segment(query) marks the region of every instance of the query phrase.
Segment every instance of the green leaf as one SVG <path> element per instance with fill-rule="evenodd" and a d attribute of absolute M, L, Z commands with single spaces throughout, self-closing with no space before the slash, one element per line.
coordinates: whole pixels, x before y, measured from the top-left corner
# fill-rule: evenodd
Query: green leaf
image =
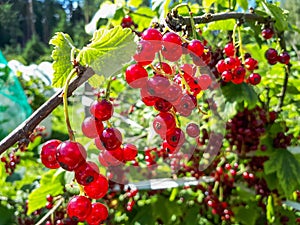
<path fill-rule="evenodd" d="M 225 84 L 227 85 L 222 88 L 222 92 L 226 99 L 230 102 L 235 102 L 239 103 L 244 101 L 248 103 L 248 108 L 253 108 L 256 106 L 258 99 L 257 95 L 252 86 L 248 85 L 249 84 L 244 83 L 237 85 L 231 83 L 229 84 Z"/>
<path fill-rule="evenodd" d="M 280 32 L 288 29 L 288 11 L 285 10 L 281 8 L 281 7 L 274 4 L 269 3 L 262 1 L 264 8 L 268 11 L 270 15 L 274 17 L 276 21 L 274 24 L 276 29 Z"/>
<path fill-rule="evenodd" d="M 138 31 L 142 31 L 150 26 L 152 20 L 156 15 L 155 11 L 154 11 L 147 7 L 139 7 L 138 10 L 134 11 L 136 12 L 135 14 L 131 14 L 132 19 L 138 24 L 138 28 L 137 29 Z"/>
<path fill-rule="evenodd" d="M 238 5 L 242 7 L 245 11 L 248 9 L 248 0 L 237 0 Z"/>
<path fill-rule="evenodd" d="M 29 194 L 28 199 L 28 208 L 27 215 L 29 215 L 38 209 L 39 209 L 45 206 L 47 202 L 46 197 L 49 194 L 53 196 L 56 196 L 60 194 L 64 193 L 63 187 L 63 180 L 64 172 L 57 173 L 57 171 L 55 170 L 49 170 L 48 172 L 43 175 L 40 181 L 40 187 L 34 190 Z"/>
<path fill-rule="evenodd" d="M 236 22 L 234 19 L 227 19 L 229 20 L 216 21 L 209 23 L 207 29 L 204 31 L 207 32 L 213 30 L 223 30 L 221 31 L 229 30 L 233 30 L 234 26 Z"/>
<path fill-rule="evenodd" d="M 286 195 L 287 196 L 291 195 L 293 191 L 300 188 L 300 179 L 299 174 L 300 168 L 300 164 L 292 153 L 286 150 L 281 150 L 277 149 L 270 157 L 269 160 L 264 163 L 264 171 L 267 175 L 273 172 L 276 172 L 277 178 L 279 183 L 283 190 Z"/>
<path fill-rule="evenodd" d="M 73 42 L 69 35 L 61 32 L 58 32 L 50 41 L 49 43 L 55 46 L 51 56 L 52 57 L 54 61 L 52 65 L 53 67 L 54 72 L 53 76 L 52 85 L 54 87 L 63 87 L 64 84 L 68 75 L 72 69 L 73 67 L 71 63 L 70 54 L 73 47 L 74 47 Z"/>
<path fill-rule="evenodd" d="M 211 9 L 211 5 L 217 1 L 215 0 L 203 0 L 202 3 L 202 5 L 206 12 L 209 12 Z"/>
<path fill-rule="evenodd" d="M 129 0 L 127 4 L 132 7 L 137 8 L 143 3 L 143 0 Z"/>
<path fill-rule="evenodd" d="M 134 41 L 134 36 L 131 30 L 127 28 L 124 29 L 119 26 L 109 30 L 105 29 L 100 29 L 95 32 L 92 39 L 91 43 L 82 49 L 79 53 L 77 58 L 81 65 L 88 65 L 94 70 L 96 74 L 103 75 L 106 77 L 110 76 L 118 72 L 122 69 L 122 64 L 126 63 L 130 61 L 136 50 L 136 45 Z"/>
<path fill-rule="evenodd" d="M 13 217 L 14 219 L 14 210 L 12 209 L 10 209 L 0 204 L 0 225 L 14 224 Z"/>
<path fill-rule="evenodd" d="M 90 85 L 94 88 L 98 88 L 99 87 L 104 83 L 105 79 L 105 77 L 100 75 L 95 74 L 95 76 L 94 74 L 91 78 L 90 77 L 88 81 Z"/>
<path fill-rule="evenodd" d="M 233 211 L 235 215 L 235 217 L 237 221 L 241 221 L 241 224 L 250 225 L 255 225 L 257 220 L 259 216 L 259 212 L 257 207 L 255 203 L 250 202 L 248 205 L 240 207 L 237 207 L 233 208 Z M 252 216 L 249 216 L 250 215 Z"/>

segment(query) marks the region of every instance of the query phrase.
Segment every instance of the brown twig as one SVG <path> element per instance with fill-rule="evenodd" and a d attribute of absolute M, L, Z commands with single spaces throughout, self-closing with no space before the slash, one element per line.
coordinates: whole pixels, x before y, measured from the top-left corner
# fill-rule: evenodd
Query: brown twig
<path fill-rule="evenodd" d="M 63 90 L 61 90 L 56 93 L 46 102 L 41 106 L 27 119 L 6 137 L 0 142 L 0 154 L 1 154 L 17 142 L 28 138 L 37 125 L 44 119 L 59 105 L 63 102 L 63 96 L 62 98 Z M 87 68 L 82 75 L 79 76 L 71 82 L 68 91 L 68 96 L 71 96 L 74 91 L 96 73 L 91 68 Z"/>
<path fill-rule="evenodd" d="M 225 12 L 223 13 L 214 13 L 216 14 L 207 13 L 201 16 L 197 16 L 193 17 L 195 25 L 196 24 L 203 24 L 215 21 L 234 19 L 242 21 L 255 21 L 259 23 L 268 23 L 273 20 L 269 17 L 264 17 L 254 13 L 229 12 Z M 166 22 L 169 27 L 176 31 L 179 29 L 183 27 L 189 27 L 191 26 L 191 22 L 190 17 L 185 17 L 181 16 L 176 12 L 178 11 L 172 11 L 167 15 Z"/>

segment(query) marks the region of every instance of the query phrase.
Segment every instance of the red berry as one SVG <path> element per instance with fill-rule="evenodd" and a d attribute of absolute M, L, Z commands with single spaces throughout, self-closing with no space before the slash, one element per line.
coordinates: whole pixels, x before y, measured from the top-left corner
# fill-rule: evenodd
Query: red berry
<path fill-rule="evenodd" d="M 79 143 L 74 141 L 68 141 L 70 140 L 62 142 L 57 148 L 56 155 L 56 157 L 58 162 L 62 168 L 68 171 L 72 171 L 85 162 L 87 155 L 87 153 L 84 147 Z"/>
<path fill-rule="evenodd" d="M 153 96 L 157 96 L 159 97 L 163 96 L 164 91 L 170 86 L 170 82 L 169 81 L 166 77 L 158 75 L 157 75 L 153 77 L 148 79 L 147 84 L 147 89 L 149 93 Z"/>
<path fill-rule="evenodd" d="M 122 143 L 122 135 L 120 131 L 116 128 L 105 128 L 100 136 L 100 139 L 104 147 L 108 150 L 112 150 L 118 148 Z"/>
<path fill-rule="evenodd" d="M 57 147 L 61 144 L 61 141 L 59 140 L 49 140 L 43 144 L 41 152 L 41 160 L 44 166 L 50 169 L 56 169 L 60 167 L 60 166 L 56 158 L 56 151 Z M 1 159 L 2 161 L 4 160 L 2 159 Z"/>
<path fill-rule="evenodd" d="M 261 33 L 263 38 L 265 39 L 269 39 L 273 37 L 274 33 L 274 31 L 270 28 L 267 28 L 263 29 Z"/>
<path fill-rule="evenodd" d="M 290 55 L 286 52 L 284 52 L 280 54 L 278 58 L 278 61 L 283 64 L 287 64 L 285 65 L 289 64 L 290 59 Z"/>
<path fill-rule="evenodd" d="M 156 133 L 163 137 L 166 135 L 167 131 L 175 127 L 176 125 L 175 119 L 173 115 L 169 113 L 160 112 L 154 119 L 153 122 L 153 127 Z"/>
<path fill-rule="evenodd" d="M 260 75 L 256 73 L 252 73 L 252 75 L 251 73 L 248 79 L 248 82 L 253 85 L 255 85 L 259 84 L 261 80 L 261 76 Z"/>
<path fill-rule="evenodd" d="M 47 208 L 49 210 L 53 208 L 53 203 L 51 202 L 47 202 L 46 206 L 46 210 Z"/>
<path fill-rule="evenodd" d="M 100 100 L 102 101 L 94 101 L 90 107 L 90 111 L 93 116 L 98 119 L 102 121 L 104 121 L 109 120 L 112 116 L 114 111 L 113 106 L 111 102 L 105 99 Z"/>
<path fill-rule="evenodd" d="M 99 137 L 98 137 L 94 139 L 94 143 L 99 150 L 105 150 L 105 148 L 102 143 Z"/>
<path fill-rule="evenodd" d="M 241 84 L 244 80 L 246 74 L 246 70 L 241 66 L 237 67 L 233 72 L 233 77 L 232 82 L 235 84 Z"/>
<path fill-rule="evenodd" d="M 99 154 L 98 158 L 101 165 L 105 167 L 114 166 L 120 165 L 122 163 L 121 161 L 117 159 L 111 154 L 110 155 L 110 151 L 104 150 Z M 113 149 L 112 151 L 114 151 Z"/>
<path fill-rule="evenodd" d="M 109 155 L 110 153 L 113 157 L 114 158 L 119 162 L 120 162 L 120 163 L 124 161 L 124 151 L 122 147 L 121 146 L 113 150 L 111 150 L 109 151 Z"/>
<path fill-rule="evenodd" d="M 180 86 L 175 83 L 171 84 L 173 85 L 167 86 L 169 87 L 165 90 L 163 98 L 172 103 L 173 102 L 177 101 L 181 96 L 182 94 L 182 90 Z"/>
<path fill-rule="evenodd" d="M 184 144 L 185 140 L 185 136 L 183 131 L 179 128 L 174 128 L 172 129 L 167 132 L 166 139 L 168 143 L 169 144 L 174 147 L 180 147 Z"/>
<path fill-rule="evenodd" d="M 75 177 L 78 183 L 82 185 L 87 185 L 96 179 L 99 175 L 99 169 L 97 165 L 93 162 L 87 162 L 83 164 L 75 169 Z"/>
<path fill-rule="evenodd" d="M 48 202 L 52 202 L 53 200 L 53 196 L 52 195 L 48 195 L 47 194 L 46 199 Z"/>
<path fill-rule="evenodd" d="M 152 96 L 148 91 L 148 90 L 147 86 L 144 86 L 144 87 L 140 89 L 140 94 L 142 102 L 143 101 L 145 105 L 150 106 L 154 106 L 155 103 L 158 97 L 156 96 Z"/>
<path fill-rule="evenodd" d="M 220 73 L 222 73 L 227 70 L 227 66 L 224 60 L 222 59 L 221 61 L 220 59 L 216 65 L 217 71 Z"/>
<path fill-rule="evenodd" d="M 105 196 L 108 190 L 108 182 L 106 177 L 100 174 L 99 174 L 98 178 L 86 186 L 84 186 L 84 191 L 88 197 L 92 198 L 93 199 L 99 199 Z"/>
<path fill-rule="evenodd" d="M 191 114 L 193 109 L 197 106 L 197 99 L 192 95 L 184 94 L 178 103 L 175 107 L 176 111 L 179 112 L 180 115 L 187 117 Z"/>
<path fill-rule="evenodd" d="M 76 221 L 82 222 L 86 221 L 85 220 L 89 215 L 92 210 L 92 206 L 91 201 L 87 198 L 83 196 L 74 196 L 69 202 L 67 206 L 67 213 L 70 218 Z"/>
<path fill-rule="evenodd" d="M 232 80 L 233 76 L 233 74 L 229 71 L 224 71 L 221 76 L 222 80 L 225 82 L 230 82 Z"/>
<path fill-rule="evenodd" d="M 171 62 L 174 62 L 179 60 L 182 55 L 182 49 L 180 48 L 163 48 L 161 52 L 163 57 L 167 60 Z"/>
<path fill-rule="evenodd" d="M 250 57 L 249 59 L 248 57 L 245 61 L 245 66 L 247 70 L 252 71 L 257 68 L 258 62 L 258 61 Z"/>
<path fill-rule="evenodd" d="M 153 46 L 149 41 L 145 41 L 143 40 L 139 42 L 136 54 L 133 57 L 136 62 L 141 66 L 145 66 L 151 64 L 155 57 L 155 52 L 153 48 Z"/>
<path fill-rule="evenodd" d="M 212 81 L 210 76 L 206 74 L 203 74 L 198 78 L 199 84 L 202 90 L 204 90 L 209 89 L 207 88 L 211 85 Z"/>
<path fill-rule="evenodd" d="M 199 126 L 197 124 L 193 123 L 189 123 L 186 128 L 186 133 L 187 131 L 188 136 L 195 138 L 199 136 L 200 132 Z"/>
<path fill-rule="evenodd" d="M 146 29 L 148 30 L 143 31 L 142 35 L 141 35 L 143 40 L 146 40 L 151 41 L 152 45 L 154 46 L 154 50 L 157 51 L 159 51 L 162 47 L 162 35 L 157 29 L 151 28 Z"/>
<path fill-rule="evenodd" d="M 127 15 L 123 18 L 122 19 L 122 23 L 125 23 L 123 24 L 128 23 L 133 23 L 133 22 L 132 18 L 128 15 Z"/>
<path fill-rule="evenodd" d="M 196 56 L 201 57 L 204 51 L 204 45 L 200 42 L 202 41 L 196 40 L 192 40 L 188 45 L 188 51 L 189 49 L 192 53 L 193 54 Z"/>
<path fill-rule="evenodd" d="M 164 34 L 162 38 L 163 43 L 164 47 L 170 50 L 178 49 L 182 50 L 181 49 L 182 42 L 180 36 L 173 32 L 169 32 L 165 34 Z"/>
<path fill-rule="evenodd" d="M 226 44 L 224 48 L 224 53 L 228 56 L 226 57 L 234 56 L 235 52 L 235 48 L 233 44 L 234 43 L 229 43 L 227 44 Z"/>
<path fill-rule="evenodd" d="M 155 67 L 158 69 L 162 70 L 166 75 L 171 75 L 173 74 L 173 70 L 169 64 L 164 62 L 160 62 L 158 63 L 157 63 Z"/>
<path fill-rule="evenodd" d="M 125 78 L 130 87 L 135 88 L 142 88 L 145 84 L 146 81 L 148 77 L 148 74 L 146 70 L 141 66 L 137 64 L 132 64 L 134 65 L 130 65 L 126 70 L 125 74 Z"/>
<path fill-rule="evenodd" d="M 265 56 L 267 60 L 273 62 L 277 62 L 278 60 L 278 54 L 276 50 L 272 48 L 270 48 L 265 52 Z"/>
<path fill-rule="evenodd" d="M 175 147 L 171 145 L 166 141 L 168 140 L 164 140 L 162 144 L 162 147 L 167 153 L 172 154 L 177 153 L 179 151 L 180 147 L 181 146 L 176 147 L 178 146 Z"/>
<path fill-rule="evenodd" d="M 193 77 L 196 73 L 197 69 L 194 65 L 190 64 L 184 64 L 180 66 L 180 70 L 186 74 L 190 77 Z"/>
<path fill-rule="evenodd" d="M 94 138 L 98 136 L 96 124 L 95 118 L 93 117 L 86 117 L 82 123 L 81 128 L 84 135 L 89 138 Z M 102 131 L 103 129 L 103 125 L 101 121 L 100 121 L 102 125 Z"/>
<path fill-rule="evenodd" d="M 228 170 L 229 170 L 233 167 L 228 163 L 225 164 L 225 169 Z"/>
<path fill-rule="evenodd" d="M 161 98 L 157 98 L 156 102 L 155 100 L 154 108 L 159 111 L 162 112 L 167 112 L 172 108 L 172 104 L 166 100 Z"/>
<path fill-rule="evenodd" d="M 102 221 L 106 220 L 108 216 L 108 211 L 107 207 L 103 204 L 98 202 L 92 204 L 92 209 L 90 215 L 86 218 L 86 222 L 89 224 L 97 224 L 97 225 Z"/>
<path fill-rule="evenodd" d="M 125 144 L 123 150 L 123 157 L 125 161 L 130 161 L 134 160 L 138 153 L 137 147 L 135 145 L 128 143 L 129 144 Z"/>
<path fill-rule="evenodd" d="M 225 65 L 226 63 L 226 68 L 229 69 L 234 69 L 236 67 L 236 63 L 237 63 L 235 58 L 231 57 L 228 57 L 224 59 Z"/>

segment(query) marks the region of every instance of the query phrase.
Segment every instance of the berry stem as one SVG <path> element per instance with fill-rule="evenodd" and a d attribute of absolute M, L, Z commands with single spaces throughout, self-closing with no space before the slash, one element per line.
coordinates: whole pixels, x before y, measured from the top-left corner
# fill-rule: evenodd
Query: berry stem
<path fill-rule="evenodd" d="M 193 16 L 193 14 L 190 7 L 187 3 L 184 3 L 180 4 L 173 8 L 173 11 L 177 11 L 178 8 L 183 7 L 187 7 L 187 8 L 189 12 L 190 26 L 192 30 L 192 35 L 193 39 L 197 39 L 197 37 L 195 27 L 195 22 Z"/>
<path fill-rule="evenodd" d="M 107 86 L 105 95 L 105 99 L 108 100 L 110 96 L 110 94 L 111 82 L 113 81 L 111 76 L 110 75 L 109 80 Z"/>
<path fill-rule="evenodd" d="M 233 29 L 232 39 L 233 45 L 235 49 L 234 53 L 234 57 L 236 57 L 236 30 L 238 25 L 236 23 Z"/>
<path fill-rule="evenodd" d="M 239 25 L 237 29 L 238 29 L 239 44 L 239 48 L 242 60 L 242 64 L 244 65 L 245 59 L 244 54 L 242 41 L 241 28 Z"/>
<path fill-rule="evenodd" d="M 56 209 L 63 203 L 64 199 L 64 198 L 61 197 L 57 202 L 52 209 L 47 212 L 44 217 L 41 218 L 36 224 L 36 225 L 40 225 L 43 224 L 44 221 L 55 212 Z"/>
<path fill-rule="evenodd" d="M 67 127 L 69 136 L 69 138 L 71 141 L 75 140 L 74 133 L 71 127 L 69 116 L 68 109 L 68 99 L 67 101 L 68 95 L 68 89 L 70 82 L 75 74 L 76 74 L 76 70 L 74 68 L 69 74 L 68 76 L 64 87 L 63 96 L 64 114 Z"/>

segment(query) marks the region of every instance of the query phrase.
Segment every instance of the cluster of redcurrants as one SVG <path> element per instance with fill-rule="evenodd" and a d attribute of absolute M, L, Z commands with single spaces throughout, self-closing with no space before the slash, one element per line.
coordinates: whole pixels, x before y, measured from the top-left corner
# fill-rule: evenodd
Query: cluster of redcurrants
<path fill-rule="evenodd" d="M 261 77 L 258 73 L 254 73 L 254 70 L 258 68 L 258 61 L 251 57 L 249 53 L 244 55 L 245 60 L 243 63 L 236 55 L 237 53 L 234 44 L 230 42 L 230 43 L 226 44 L 223 51 L 227 57 L 224 59 L 219 60 L 217 64 L 216 63 L 216 68 L 220 75 L 221 75 L 221 79 L 225 82 L 231 82 L 235 84 L 240 84 L 244 82 L 248 83 L 252 85 L 256 85 L 260 83 L 261 79 Z"/>
<path fill-rule="evenodd" d="M 5 166 L 5 170 L 7 174 L 12 175 L 16 168 L 17 164 L 21 163 L 20 162 L 20 156 L 15 154 L 17 152 L 13 151 L 9 153 L 7 157 L 3 156 L 1 158 L 1 162 L 3 162 Z"/>
<path fill-rule="evenodd" d="M 153 28 L 149 28 L 142 33 L 137 52 L 133 57 L 136 63 L 131 65 L 126 69 L 125 78 L 130 87 L 135 88 L 140 88 L 141 100 L 148 106 L 152 106 L 160 113 L 154 118 L 153 125 L 155 132 L 159 134 L 163 140 L 163 147 L 171 154 L 178 151 L 185 141 L 185 134 L 177 125 L 177 115 L 186 117 L 190 116 L 193 110 L 197 108 L 197 96 L 202 90 L 206 90 L 212 83 L 211 77 L 207 74 L 197 75 L 197 67 L 192 64 L 184 64 L 176 68 L 175 64 L 172 66 L 166 62 L 162 62 L 160 57 L 158 63 L 154 65 L 152 64 L 157 54 L 170 62 L 174 62 L 179 60 L 183 54 L 189 54 L 195 63 L 201 57 L 205 54 L 205 46 L 198 40 L 193 40 L 188 43 L 182 41 L 179 35 L 173 32 L 168 32 L 164 34 Z M 199 129 L 196 124 L 190 124 L 187 128 L 188 135 L 196 138 L 199 134 Z M 144 67 L 149 65 L 153 71 L 153 76 L 149 75 L 147 71 Z"/>
<path fill-rule="evenodd" d="M 291 143 L 293 136 L 292 134 L 286 134 L 283 132 L 278 132 L 276 136 L 273 141 L 273 146 L 276 148 L 280 148 L 285 149 L 289 146 L 291 146 Z"/>
<path fill-rule="evenodd" d="M 135 24 L 131 17 L 128 15 L 126 15 L 126 16 L 122 18 L 121 25 L 123 28 L 135 28 L 135 30 L 138 26 L 139 25 Z"/>
<path fill-rule="evenodd" d="M 125 194 L 124 197 L 128 198 L 129 200 L 126 205 L 126 210 L 128 211 L 132 211 L 133 207 L 134 206 L 136 202 L 134 198 L 138 193 L 138 189 L 134 188 L 128 188 L 128 189 Z"/>
<path fill-rule="evenodd" d="M 289 64 L 290 60 L 290 56 L 288 52 L 285 51 L 278 54 L 277 50 L 273 49 L 275 48 L 270 48 L 265 52 L 265 56 L 267 60 L 270 65 L 274 65 L 278 62 L 282 63 L 280 64 L 285 64 L 285 65 Z"/>
<path fill-rule="evenodd" d="M 91 104 L 90 109 L 91 116 L 84 119 L 81 127 L 84 135 L 89 138 L 94 138 L 95 146 L 100 150 L 99 157 L 99 161 L 102 165 L 106 167 L 111 166 L 116 166 L 122 163 L 134 160 L 137 155 L 138 151 L 136 146 L 130 143 L 124 144 L 122 147 L 122 135 L 119 129 L 111 127 L 110 123 L 107 121 L 113 116 L 114 110 L 113 104 L 109 100 L 105 99 L 98 99 Z M 107 127 L 104 127 L 103 122 L 106 121 Z"/>
<path fill-rule="evenodd" d="M 204 199 L 204 201 L 209 208 L 211 208 L 212 214 L 215 215 L 219 215 L 222 221 L 230 221 L 231 219 L 234 215 L 233 211 L 229 209 L 228 203 L 226 201 L 222 201 L 220 200 L 218 195 L 213 191 L 213 187 L 212 186 L 208 186 L 207 190 L 204 188 L 199 188 L 203 190 L 206 196 Z"/>
<path fill-rule="evenodd" d="M 17 165 L 19 164 L 21 160 L 21 156 L 16 154 L 18 151 L 19 149 L 21 152 L 25 152 L 30 141 L 32 143 L 38 137 L 43 136 L 44 130 L 45 132 L 45 127 L 41 126 L 37 126 L 26 141 L 27 142 L 19 143 L 17 148 L 13 149 L 8 155 L 9 156 L 2 156 L 1 158 L 1 162 L 4 163 L 6 173 L 9 175 L 11 175 L 13 174 L 15 170 Z"/>
<path fill-rule="evenodd" d="M 227 131 L 226 138 L 230 143 L 230 146 L 236 146 L 236 151 L 241 154 L 244 154 L 248 152 L 258 150 L 260 147 L 260 150 L 265 151 L 267 146 L 263 146 L 265 145 L 260 146 L 260 139 L 261 135 L 265 133 L 266 124 L 271 124 L 275 121 L 276 117 L 276 112 L 266 112 L 263 108 L 257 107 L 250 110 L 246 108 L 242 111 L 237 113 L 237 115 L 228 122 L 226 127 Z"/>
<path fill-rule="evenodd" d="M 91 199 L 99 199 L 103 197 L 107 193 L 108 189 L 108 183 L 107 178 L 100 174 L 98 166 L 94 162 L 86 161 L 87 153 L 84 147 L 80 143 L 70 140 L 62 142 L 59 140 L 50 140 L 43 144 L 41 152 L 41 160 L 44 165 L 48 168 L 52 169 L 56 169 L 60 167 L 68 171 L 74 171 L 76 180 L 78 184 L 83 186 L 84 193 Z M 73 220 L 82 222 L 82 219 L 80 210 L 75 210 L 75 212 L 69 209 L 69 205 L 71 208 L 71 200 L 67 207 L 68 214 Z M 73 198 L 72 204 L 76 204 L 76 200 L 79 198 Z M 92 201 L 83 196 L 79 196 L 86 198 L 89 202 Z M 100 214 L 98 216 L 102 218 Z M 94 222 L 89 224 L 95 224 Z"/>
<path fill-rule="evenodd" d="M 103 204 L 99 202 L 96 202 L 92 203 L 90 199 L 84 196 L 73 196 L 70 200 L 67 207 L 67 212 L 68 216 L 74 220 L 81 222 L 87 221 L 86 222 L 90 225 L 98 225 L 103 221 L 107 219 L 108 215 L 108 211 L 107 207 Z M 103 185 L 100 183 L 98 183 L 98 187 L 99 186 Z"/>

